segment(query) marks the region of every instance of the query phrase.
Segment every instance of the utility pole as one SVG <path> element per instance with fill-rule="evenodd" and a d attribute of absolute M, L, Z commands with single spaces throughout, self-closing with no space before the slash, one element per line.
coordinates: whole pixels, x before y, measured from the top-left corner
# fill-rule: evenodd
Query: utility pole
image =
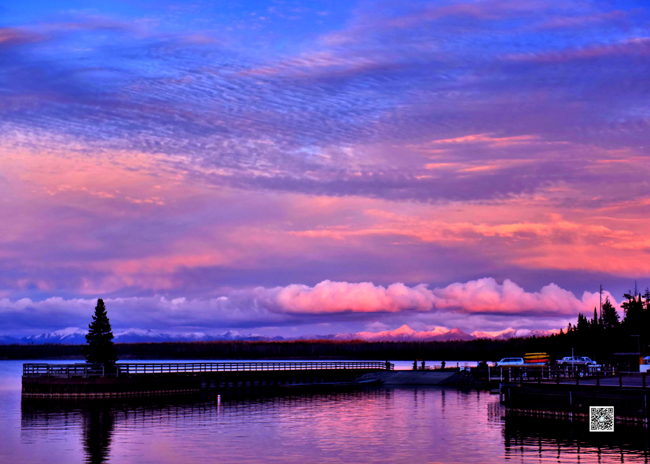
<path fill-rule="evenodd" d="M 602 293 L 603 287 L 602 289 L 602 284 L 600 284 L 599 296 L 600 300 L 599 316 L 602 321 Z"/>

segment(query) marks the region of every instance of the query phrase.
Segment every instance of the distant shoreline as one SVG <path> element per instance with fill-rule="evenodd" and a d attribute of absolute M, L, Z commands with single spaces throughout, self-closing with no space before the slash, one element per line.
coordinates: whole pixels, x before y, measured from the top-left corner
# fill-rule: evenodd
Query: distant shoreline
<path fill-rule="evenodd" d="M 270 360 L 276 359 L 293 360 L 314 359 L 355 360 L 359 359 L 376 360 L 452 359 L 457 360 L 496 360 L 509 356 L 522 356 L 527 352 L 546 352 L 553 358 L 566 356 L 567 348 L 552 337 L 505 339 L 501 340 L 482 339 L 466 341 L 417 342 L 409 341 L 384 342 L 350 341 L 240 341 L 188 342 L 136 343 L 116 344 L 119 360 L 136 359 L 140 360 L 157 359 L 181 360 L 222 359 L 245 360 L 249 359 Z M 0 360 L 85 360 L 80 351 L 83 345 L 45 344 L 41 345 L 0 345 Z"/>

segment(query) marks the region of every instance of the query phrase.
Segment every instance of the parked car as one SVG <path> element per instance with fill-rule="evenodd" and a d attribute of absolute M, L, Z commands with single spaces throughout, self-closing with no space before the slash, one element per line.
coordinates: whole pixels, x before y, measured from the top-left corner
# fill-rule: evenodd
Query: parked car
<path fill-rule="evenodd" d="M 520 357 L 511 357 L 509 358 L 504 358 L 496 363 L 497 368 L 498 367 L 503 366 L 523 366 L 524 364 L 524 359 Z"/>
<path fill-rule="evenodd" d="M 602 366 L 592 360 L 588 357 L 580 356 L 569 356 L 565 357 L 558 361 L 559 367 L 586 367 L 591 370 L 599 370 Z"/>

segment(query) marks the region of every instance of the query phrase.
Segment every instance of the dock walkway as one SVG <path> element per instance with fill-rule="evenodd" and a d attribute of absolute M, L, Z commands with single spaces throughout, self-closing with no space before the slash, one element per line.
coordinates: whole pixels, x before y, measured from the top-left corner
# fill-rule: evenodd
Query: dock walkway
<path fill-rule="evenodd" d="M 325 362 L 303 362 L 234 362 L 164 363 L 121 363 L 110 366 L 83 364 L 37 364 L 31 363 L 23 365 L 22 389 L 23 396 L 33 397 L 82 396 L 132 396 L 188 393 L 209 390 L 220 392 L 232 392 L 236 390 L 265 389 L 285 387 L 337 385 L 354 385 L 363 374 L 394 369 L 391 363 L 371 361 L 347 362 L 343 361 Z"/>
<path fill-rule="evenodd" d="M 518 381 L 503 382 L 500 387 L 501 402 L 510 413 L 525 415 L 583 417 L 588 417 L 590 406 L 614 406 L 616 419 L 620 421 L 640 421 L 647 424 L 650 417 L 650 385 L 645 374 L 635 373 L 620 373 L 614 376 L 582 378 L 578 376 L 573 378 L 537 379 Z"/>

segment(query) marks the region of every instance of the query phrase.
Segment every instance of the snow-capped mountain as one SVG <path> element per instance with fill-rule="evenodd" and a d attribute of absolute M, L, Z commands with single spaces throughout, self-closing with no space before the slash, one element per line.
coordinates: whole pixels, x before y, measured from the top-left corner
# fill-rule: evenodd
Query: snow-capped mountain
<path fill-rule="evenodd" d="M 85 334 L 86 336 L 87 331 L 76 327 L 68 327 L 68 328 L 48 333 L 32 336 L 24 337 L 19 340 L 20 343 L 33 344 L 79 344 L 86 343 Z"/>
<path fill-rule="evenodd" d="M 236 331 L 229 331 L 216 335 L 205 334 L 201 332 L 187 333 L 173 333 L 139 329 L 114 330 L 114 343 L 149 343 L 172 342 L 221 341 L 271 341 L 294 340 L 341 340 L 392 341 L 430 341 L 471 340 L 480 338 L 503 339 L 537 336 L 546 336 L 560 332 L 557 330 L 546 331 L 509 328 L 501 331 L 492 332 L 476 331 L 469 334 L 457 328 L 436 327 L 428 331 L 415 331 L 406 324 L 397 329 L 377 332 L 342 333 L 334 335 L 308 335 L 297 338 L 270 337 L 254 334 L 247 334 Z M 70 327 L 58 331 L 20 338 L 0 336 L 0 345 L 15 344 L 86 344 L 85 336 L 88 330 L 75 327 Z"/>
<path fill-rule="evenodd" d="M 169 333 L 152 330 L 132 329 L 114 331 L 114 343 L 148 343 L 171 342 L 216 341 L 229 341 L 238 340 L 245 341 L 268 340 L 283 340 L 282 336 L 272 338 L 254 334 L 245 334 L 235 331 L 230 331 L 217 335 L 211 335 L 199 332 L 193 333 Z M 85 344 L 87 330 L 76 327 L 70 327 L 58 331 L 20 338 L 6 337 L 0 337 L 0 344 Z"/>
<path fill-rule="evenodd" d="M 488 332 L 476 331 L 469 334 L 457 328 L 450 329 L 438 326 L 431 330 L 418 332 L 412 329 L 406 324 L 401 327 L 392 331 L 370 332 L 344 333 L 336 335 L 334 339 L 341 340 L 346 340 L 359 339 L 369 341 L 437 341 L 460 340 L 471 340 L 481 338 L 501 339 L 518 338 L 522 338 L 536 336 L 546 336 L 558 333 L 560 330 L 549 330 L 551 331 L 539 330 L 516 329 L 510 328 L 495 332 Z"/>
<path fill-rule="evenodd" d="M 522 338 L 535 336 L 540 337 L 552 335 L 559 333 L 559 330 L 536 330 L 520 329 L 516 330 L 512 328 L 509 328 L 501 331 L 489 332 L 474 331 L 471 335 L 476 338 L 506 339 L 513 338 Z"/>
<path fill-rule="evenodd" d="M 458 340 L 470 340 L 476 338 L 457 328 L 451 329 L 443 327 L 436 327 L 432 330 L 418 332 L 412 329 L 406 324 L 401 327 L 392 331 L 370 332 L 347 333 L 335 335 L 337 340 L 345 340 L 358 339 L 370 341 L 435 341 Z"/>

